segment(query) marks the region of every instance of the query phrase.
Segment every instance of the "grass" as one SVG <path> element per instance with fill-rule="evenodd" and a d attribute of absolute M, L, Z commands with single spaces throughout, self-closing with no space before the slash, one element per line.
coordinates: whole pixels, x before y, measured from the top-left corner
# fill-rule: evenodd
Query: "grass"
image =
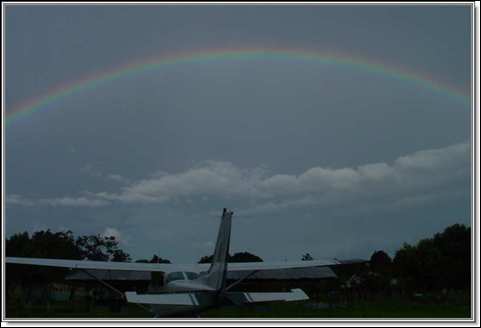
<path fill-rule="evenodd" d="M 328 318 L 470 318 L 470 305 L 423 304 L 419 304 L 400 301 L 385 301 L 383 302 L 366 302 L 344 307 L 324 308 L 313 308 L 304 303 L 279 303 L 244 307 L 240 308 L 232 307 L 224 307 L 212 310 L 204 313 L 203 317 L 220 318 Z"/>
<path fill-rule="evenodd" d="M 311 303 L 300 302 L 292 303 L 276 303 L 245 306 L 241 307 L 229 306 L 212 309 L 201 314 L 201 318 L 328 318 L 419 318 L 470 318 L 470 304 L 424 304 L 401 300 L 389 300 L 380 302 L 365 302 L 343 307 L 325 308 L 313 308 Z M 96 305 L 87 309 L 85 304 L 77 303 L 60 302 L 47 305 L 34 305 L 18 307 L 7 307 L 7 318 L 118 318 L 152 318 L 152 313 L 134 304 L 124 305 L 119 312 L 112 312 L 108 307 Z"/>
<path fill-rule="evenodd" d="M 31 305 L 11 307 L 7 306 L 6 311 L 6 317 L 14 319 L 25 318 L 109 318 L 151 318 L 152 314 L 148 311 L 134 304 L 129 304 L 122 306 L 121 310 L 117 312 L 112 310 L 107 306 L 96 305 L 89 308 L 83 303 L 73 302 L 75 303 L 65 302 L 51 302 L 49 306 L 43 305 Z"/>

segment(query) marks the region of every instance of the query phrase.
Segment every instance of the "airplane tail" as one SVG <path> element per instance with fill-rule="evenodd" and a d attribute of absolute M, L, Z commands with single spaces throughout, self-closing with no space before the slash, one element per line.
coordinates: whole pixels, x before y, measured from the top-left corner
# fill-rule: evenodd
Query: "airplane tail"
<path fill-rule="evenodd" d="M 231 228 L 231 221 L 233 212 L 224 208 L 222 216 L 215 248 L 215 251 L 213 256 L 212 263 L 205 277 L 205 283 L 209 286 L 219 291 L 225 289 L 225 284 L 227 269 L 227 264 L 229 251 Z"/>

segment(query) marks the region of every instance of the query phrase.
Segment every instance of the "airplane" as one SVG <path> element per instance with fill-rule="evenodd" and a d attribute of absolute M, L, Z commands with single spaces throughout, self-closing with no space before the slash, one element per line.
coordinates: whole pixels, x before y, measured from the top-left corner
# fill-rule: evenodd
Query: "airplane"
<path fill-rule="evenodd" d="M 293 289 L 288 292 L 236 292 L 231 289 L 256 273 L 265 270 L 279 270 L 299 268 L 329 266 L 341 264 L 338 260 L 321 260 L 286 262 L 262 262 L 228 263 L 227 258 L 229 253 L 232 217 L 234 213 L 224 207 L 214 252 L 212 263 L 184 265 L 151 263 L 108 262 L 100 261 L 13 257 L 6 257 L 6 263 L 40 266 L 66 268 L 82 271 L 91 276 L 108 288 L 120 294 L 126 302 L 138 304 L 143 307 L 149 307 L 154 317 L 158 317 L 187 314 L 198 314 L 207 309 L 227 304 L 234 305 L 242 305 L 262 302 L 291 301 L 302 301 L 310 299 L 302 289 Z M 96 277 L 92 272 L 86 270 L 109 270 L 155 272 L 164 272 L 163 286 L 155 290 L 140 294 L 134 291 L 121 292 L 106 282 Z M 227 271 L 238 271 L 244 273 L 243 277 L 227 286 L 226 281 Z"/>

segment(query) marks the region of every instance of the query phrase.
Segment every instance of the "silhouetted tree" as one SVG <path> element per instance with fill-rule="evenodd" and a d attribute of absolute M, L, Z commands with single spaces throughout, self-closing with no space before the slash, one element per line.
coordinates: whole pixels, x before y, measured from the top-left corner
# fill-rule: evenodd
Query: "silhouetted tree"
<path fill-rule="evenodd" d="M 15 234 L 6 240 L 6 255 L 10 257 L 26 257 L 49 258 L 76 259 L 81 259 L 81 254 L 77 248 L 71 231 L 53 233 L 49 230 L 43 230 L 34 233 L 30 236 L 27 232 Z M 28 285 L 50 281 L 62 281 L 68 269 L 17 265 L 7 265 L 6 272 L 7 281 L 12 285 L 19 283 L 23 285 Z"/>
<path fill-rule="evenodd" d="M 111 259 L 110 260 L 114 262 L 128 262 L 131 260 L 129 254 L 125 253 L 124 251 L 120 249 L 116 249 L 115 251 L 114 249 L 111 255 Z"/>
<path fill-rule="evenodd" d="M 87 236 L 78 237 L 76 241 L 76 245 L 80 252 L 82 258 L 91 260 L 104 261 L 130 261 L 130 256 L 119 248 L 119 243 L 114 236 L 91 235 Z"/>
<path fill-rule="evenodd" d="M 149 262 L 152 263 L 163 263 L 170 264 L 171 262 L 170 260 L 161 258 L 162 257 L 158 257 L 155 253 L 152 258 Z"/>
<path fill-rule="evenodd" d="M 44 230 L 33 233 L 31 238 L 27 232 L 12 235 L 11 237 L 6 240 L 6 256 L 25 257 L 52 258 L 75 259 L 80 259 L 81 255 L 76 245 L 71 231 L 53 233 L 49 230 L 43 231 Z"/>
<path fill-rule="evenodd" d="M 49 230 L 43 230 L 34 233 L 30 236 L 27 232 L 15 234 L 6 240 L 6 255 L 10 257 L 27 257 L 48 258 L 69 259 L 78 260 L 80 259 L 122 261 L 130 261 L 130 256 L 122 250 L 121 250 L 115 237 L 104 237 L 100 235 L 82 236 L 75 239 L 71 231 L 53 232 Z M 7 270 L 7 280 L 11 283 L 21 282 L 27 284 L 35 282 L 60 281 L 64 278 L 68 270 L 60 268 L 54 268 L 18 265 L 8 265 Z"/>
<path fill-rule="evenodd" d="M 433 239 L 434 245 L 439 251 L 441 255 L 440 263 L 439 264 L 443 271 L 440 280 L 439 285 L 446 287 L 461 289 L 466 288 L 470 288 L 471 284 L 471 228 L 459 224 L 455 224 L 445 229 L 444 232 L 436 234 Z"/>
<path fill-rule="evenodd" d="M 363 272 L 362 277 L 364 287 L 369 291 L 377 293 L 382 292 L 386 292 L 389 290 L 391 278 L 392 266 L 392 261 L 388 254 L 381 250 L 373 253 L 370 259 L 370 270 L 366 272 Z"/>
<path fill-rule="evenodd" d="M 171 262 L 170 260 L 166 259 L 164 259 L 160 257 L 155 254 L 154 254 L 152 258 L 150 260 L 144 259 L 137 260 L 134 262 L 139 263 L 161 263 L 170 264 Z"/>
<path fill-rule="evenodd" d="M 212 263 L 213 259 L 213 255 L 209 255 L 211 256 L 202 256 L 198 262 L 199 263 Z M 228 255 L 229 257 L 231 256 L 229 255 Z"/>
<path fill-rule="evenodd" d="M 309 254 L 311 253 L 306 253 L 302 255 L 301 260 L 304 261 L 312 261 L 313 259 L 313 257 Z"/>
<path fill-rule="evenodd" d="M 470 267 L 471 261 L 471 229 L 462 225 L 456 224 L 445 229 L 442 233 L 437 233 L 432 239 L 424 239 L 414 246 L 406 244 L 396 253 L 394 260 L 395 272 L 403 282 L 408 289 L 429 290 L 444 288 L 466 289 L 470 287 L 471 275 Z"/>
<path fill-rule="evenodd" d="M 381 250 L 379 251 L 375 251 L 372 255 L 370 259 L 370 266 L 372 270 L 373 271 L 377 273 L 384 274 L 390 274 L 392 265 L 392 260 L 389 255 L 385 252 Z"/>

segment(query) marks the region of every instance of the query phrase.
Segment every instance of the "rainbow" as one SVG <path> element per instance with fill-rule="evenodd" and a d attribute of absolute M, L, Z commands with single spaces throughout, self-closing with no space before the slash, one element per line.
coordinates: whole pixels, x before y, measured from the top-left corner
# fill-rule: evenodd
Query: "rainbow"
<path fill-rule="evenodd" d="M 17 104 L 6 115 L 6 121 L 7 125 L 47 108 L 50 104 L 83 90 L 93 89 L 104 83 L 158 69 L 168 66 L 177 65 L 188 63 L 262 59 L 290 59 L 317 62 L 321 64 L 346 66 L 363 70 L 375 74 L 379 74 L 394 79 L 409 82 L 433 92 L 445 94 L 465 104 L 469 104 L 469 95 L 453 86 L 436 81 L 429 75 L 412 72 L 405 68 L 399 68 L 371 61 L 365 58 L 348 56 L 335 51 L 319 52 L 314 50 L 296 49 L 262 48 L 242 48 L 240 49 L 213 49 L 170 54 L 136 60 L 114 67 L 89 74 L 79 79 L 54 86 L 45 93 Z"/>

